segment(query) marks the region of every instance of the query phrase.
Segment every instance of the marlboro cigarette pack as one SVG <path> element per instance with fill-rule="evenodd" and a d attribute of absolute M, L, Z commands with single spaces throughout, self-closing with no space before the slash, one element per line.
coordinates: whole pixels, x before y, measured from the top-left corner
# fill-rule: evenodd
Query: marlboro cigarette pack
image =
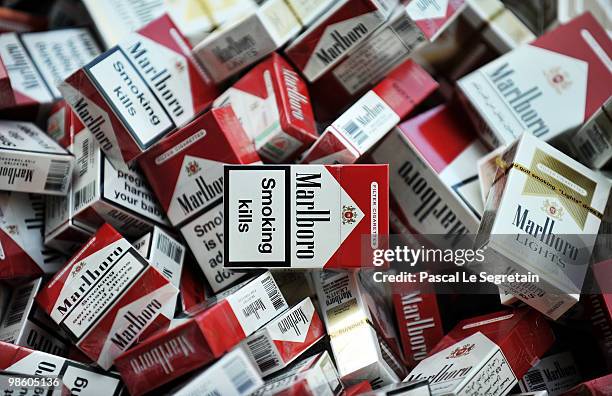
<path fill-rule="evenodd" d="M 457 235 L 477 232 L 483 208 L 477 174 L 476 162 L 487 150 L 458 112 L 444 104 L 400 124 L 371 154 L 373 161 L 377 163 L 388 163 L 390 168 L 390 181 L 391 195 L 397 204 L 398 214 L 407 222 L 406 227 L 413 232 L 424 235 L 430 234 Z"/>
<path fill-rule="evenodd" d="M 77 347 L 104 369 L 109 369 L 113 364 L 114 359 L 128 348 L 148 329 L 153 329 L 167 325 L 173 316 L 178 290 L 161 274 L 125 239 L 109 225 L 105 224 L 96 233 L 51 281 L 45 285 L 37 297 L 38 303 L 51 317 L 58 324 L 76 340 Z"/>
<path fill-rule="evenodd" d="M 516 384 L 517 380 L 501 348 L 480 332 L 476 333 L 436 353 L 422 361 L 408 376 L 404 381 L 411 381 L 424 379 L 428 380 L 432 395 L 447 395 L 451 396 L 481 394 L 491 396 L 506 396 Z"/>
<path fill-rule="evenodd" d="M 377 387 L 399 382 L 407 373 L 399 354 L 399 344 L 389 316 L 385 309 L 385 304 L 374 290 L 366 290 L 357 273 L 345 272 L 323 271 L 313 276 L 319 302 L 321 306 L 321 313 L 329 335 L 331 347 L 338 370 L 343 382 L 349 385 L 365 380 Z"/>
<path fill-rule="evenodd" d="M 209 105 L 217 94 L 217 89 L 208 77 L 191 57 L 189 44 L 168 16 L 164 15 L 124 38 L 118 45 L 110 49 L 69 76 L 59 87 L 66 102 L 70 105 L 81 121 L 91 132 L 110 161 L 118 168 L 124 163 L 130 163 L 165 135 L 187 123 Z"/>
<path fill-rule="evenodd" d="M 63 79 L 98 55 L 100 51 L 91 33 L 85 28 L 70 28 L 39 32 L 19 33 L 6 33 L 0 35 L 0 61 L 7 70 L 10 80 L 14 105 L 18 107 L 29 107 L 33 109 L 32 115 L 36 116 L 38 110 L 48 107 L 55 101 L 61 98 L 60 92 L 56 87 Z M 11 94 L 3 90 L 2 96 Z"/>
<path fill-rule="evenodd" d="M 501 282 L 500 287 L 555 320 L 577 302 L 610 193 L 611 183 L 605 176 L 591 170 L 529 133 L 524 133 L 502 156 L 503 169 L 498 170 L 496 181 L 490 191 L 484 215 L 475 243 L 476 248 L 486 247 L 485 261 L 496 274 L 539 274 L 537 279 L 528 279 L 524 282 Z"/>
<path fill-rule="evenodd" d="M 306 78 L 311 83 L 315 81 L 328 70 L 334 66 L 347 55 L 349 51 L 361 43 L 386 21 L 398 3 L 396 0 L 343 0 L 338 2 L 289 45 L 285 51 L 287 56 Z"/>
<path fill-rule="evenodd" d="M 256 367 L 261 376 L 267 376 L 284 368 L 297 358 L 326 334 L 323 324 L 318 315 L 311 299 L 306 298 L 289 310 L 281 314 L 261 329 L 246 339 L 241 344 L 250 358 L 256 363 Z"/>
<path fill-rule="evenodd" d="M 344 388 L 337 371 L 331 358 L 327 351 L 325 351 L 307 358 L 294 365 L 287 370 L 278 373 L 267 380 L 264 385 L 257 391 L 253 393 L 253 396 L 270 396 L 274 395 L 281 396 L 338 396 L 343 394 Z"/>
<path fill-rule="evenodd" d="M 224 266 L 230 268 L 353 268 L 371 266 L 373 250 L 386 247 L 388 231 L 388 177 L 386 165 L 297 165 L 285 166 L 247 165 L 239 166 L 225 165 L 224 213 Z"/>
<path fill-rule="evenodd" d="M 248 164 L 261 161 L 230 106 L 211 110 L 156 145 L 141 158 L 140 164 L 172 225 L 179 227 L 185 239 L 212 288 L 216 292 L 228 286 L 245 275 L 223 269 L 223 230 L 224 214 L 222 205 L 223 191 L 223 163 Z"/>
<path fill-rule="evenodd" d="M 13 121 L 0 121 L 0 189 L 4 190 L 57 195 L 65 195 L 70 185 L 70 177 L 74 162 L 74 157 L 33 124 L 27 122 Z"/>
<path fill-rule="evenodd" d="M 601 108 L 597 110 L 578 132 L 571 137 L 571 144 L 579 159 L 585 164 L 593 168 L 599 169 L 603 167 L 612 160 L 612 95 L 604 104 Z"/>
<path fill-rule="evenodd" d="M 396 68 L 381 82 L 357 101 L 327 128 L 323 134 L 304 156 L 301 163 L 312 163 L 325 164 L 344 163 L 348 164 L 356 162 L 361 156 L 375 145 L 390 131 L 411 111 L 437 88 L 437 83 L 417 64 L 409 60 Z"/>
<path fill-rule="evenodd" d="M 562 352 L 547 356 L 541 359 L 530 369 L 526 373 L 519 382 L 520 389 L 524 392 L 540 390 L 546 390 L 550 395 L 564 394 L 581 381 L 579 369 L 575 362 L 571 352 Z"/>
<path fill-rule="evenodd" d="M 59 254 L 47 248 L 43 244 L 42 232 L 44 217 L 44 197 L 35 194 L 0 192 L 0 279 L 27 278 L 38 277 L 44 274 L 53 274 L 62 267 L 64 258 Z"/>
<path fill-rule="evenodd" d="M 520 378 L 530 369 L 535 362 L 545 354 L 552 345 L 555 339 L 552 330 L 543 316 L 533 310 L 524 308 L 517 310 L 507 310 L 464 320 L 458 323 L 456 327 L 452 330 L 433 348 L 432 353 L 436 353 L 448 347 L 477 332 L 481 332 L 501 348 L 515 374 Z"/>
<path fill-rule="evenodd" d="M 159 272 L 166 276 L 172 285 L 179 289 L 183 263 L 185 256 L 185 248 L 182 244 L 160 227 L 155 226 L 153 230 L 140 238 L 132 244 L 151 265 L 158 269 Z"/>
<path fill-rule="evenodd" d="M 510 143 L 525 131 L 549 142 L 565 132 L 574 130 L 600 108 L 612 90 L 612 77 L 606 64 L 607 60 L 612 54 L 612 41 L 591 14 L 587 13 L 525 45 L 514 50 L 459 80 L 458 86 L 476 127 L 482 138 L 493 147 Z M 534 64 L 533 59 L 539 60 Z"/>
<path fill-rule="evenodd" d="M 214 101 L 213 107 L 231 106 L 247 134 L 253 140 L 259 155 L 271 162 L 289 162 L 314 142 L 318 138 L 309 94 L 305 82 L 281 56 L 275 53 L 250 71 L 223 94 Z"/>
<path fill-rule="evenodd" d="M 6 343 L 0 341 L 0 370 L 11 373 L 35 375 L 39 377 L 54 377 L 59 378 L 72 394 L 77 394 L 87 396 L 101 396 L 108 395 L 119 396 L 123 391 L 124 387 L 118 374 L 114 372 L 105 371 L 68 359 L 47 353 Z M 44 392 L 34 392 L 39 395 Z"/>
<path fill-rule="evenodd" d="M 289 307 L 270 273 L 266 272 L 248 283 L 239 285 L 217 296 L 217 302 L 202 311 L 198 311 L 178 325 L 166 331 L 159 332 L 125 353 L 115 363 L 131 394 L 138 395 L 156 388 L 184 374 L 195 370 L 209 363 L 222 355 Z"/>
<path fill-rule="evenodd" d="M 226 24 L 208 36 L 194 48 L 193 54 L 212 77 L 215 82 L 220 83 L 257 62 L 281 47 L 301 30 L 301 25 L 289 7 L 284 0 L 268 0 L 257 9 L 249 14 L 233 22 Z"/>
<path fill-rule="evenodd" d="M 42 284 L 42 277 L 29 281 L 23 282 L 10 288 L 10 298 L 5 312 L 0 317 L 0 341 L 37 350 L 59 356 L 66 356 L 68 351 L 69 343 L 57 325 L 51 321 L 49 317 L 36 306 L 34 299 Z"/>
<path fill-rule="evenodd" d="M 178 396 L 189 396 L 199 394 L 204 395 L 246 396 L 261 387 L 264 383 L 254 364 L 249 358 L 243 349 L 237 348 L 224 356 L 218 361 L 191 379 L 179 388 L 174 390 L 172 394 Z"/>

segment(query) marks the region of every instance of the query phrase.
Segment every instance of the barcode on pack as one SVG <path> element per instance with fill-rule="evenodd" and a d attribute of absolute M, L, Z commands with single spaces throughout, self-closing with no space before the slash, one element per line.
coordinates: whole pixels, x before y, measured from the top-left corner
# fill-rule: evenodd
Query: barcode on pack
<path fill-rule="evenodd" d="M 596 153 L 595 149 L 592 143 L 588 140 L 585 140 L 579 147 L 580 151 L 585 158 L 593 159 L 591 158 L 595 157 Z"/>
<path fill-rule="evenodd" d="M 86 174 L 88 170 L 89 156 L 89 138 L 86 138 L 82 143 L 82 148 L 81 153 L 77 160 L 78 168 L 79 166 L 78 172 L 80 177 L 82 177 Z"/>
<path fill-rule="evenodd" d="M 32 282 L 16 290 L 10 306 L 5 318 L 2 328 L 6 328 L 18 323 L 22 320 L 31 295 L 36 282 Z"/>
<path fill-rule="evenodd" d="M 537 391 L 548 390 L 545 381 L 541 372 L 537 369 L 533 369 L 528 371 L 524 377 L 523 380 L 526 386 L 526 390 L 531 391 Z"/>
<path fill-rule="evenodd" d="M 248 318 L 252 315 L 254 315 L 259 321 L 260 317 L 260 312 L 262 312 L 266 310 L 266 309 L 265 305 L 261 299 L 262 298 L 257 298 L 257 299 L 248 304 L 246 307 L 242 308 L 243 313 L 246 318 Z"/>
<path fill-rule="evenodd" d="M 255 337 L 251 340 L 247 341 L 247 345 L 255 361 L 261 372 L 265 374 L 270 370 L 279 366 L 280 363 L 273 346 L 269 337 L 265 333 Z"/>
<path fill-rule="evenodd" d="M 235 389 L 240 395 L 245 394 L 255 386 L 255 381 L 244 360 L 239 357 L 241 356 L 236 356 L 222 366 Z"/>
<path fill-rule="evenodd" d="M 263 287 L 271 301 L 275 310 L 281 310 L 285 304 L 284 298 L 282 296 L 276 284 L 271 276 L 263 278 L 262 283 Z"/>
<path fill-rule="evenodd" d="M 302 329 L 300 324 L 307 325 L 309 324 L 309 320 L 301 307 L 291 311 L 283 318 L 277 323 L 278 327 L 283 335 L 289 331 L 293 330 L 296 336 L 300 336 L 302 333 Z"/>
<path fill-rule="evenodd" d="M 70 170 L 71 165 L 70 161 L 64 160 L 51 160 L 49 170 L 45 184 L 44 189 L 48 191 L 63 191 L 65 188 L 68 181 L 68 174 Z"/>
<path fill-rule="evenodd" d="M 166 235 L 160 232 L 157 241 L 156 248 L 164 254 L 175 262 L 180 265 L 183 254 L 183 247 L 179 244 L 171 239 Z"/>
<path fill-rule="evenodd" d="M 345 124 L 343 128 L 347 135 L 347 137 L 351 138 L 359 147 L 365 142 L 368 137 L 368 135 L 359 127 L 355 121 L 352 120 Z"/>
<path fill-rule="evenodd" d="M 97 186 L 96 179 L 92 181 L 76 191 L 74 194 L 74 210 L 76 211 L 80 209 L 81 207 L 85 206 L 94 200 L 96 196 L 96 190 Z"/>

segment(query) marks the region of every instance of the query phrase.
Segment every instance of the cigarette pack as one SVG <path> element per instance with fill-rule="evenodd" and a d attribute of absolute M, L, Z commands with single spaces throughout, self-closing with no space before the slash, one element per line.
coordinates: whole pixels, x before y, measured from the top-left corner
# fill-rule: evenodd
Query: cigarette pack
<path fill-rule="evenodd" d="M 490 273 L 502 274 L 537 275 L 525 282 L 501 282 L 500 287 L 551 318 L 557 319 L 577 302 L 610 193 L 611 183 L 606 177 L 591 170 L 552 147 L 532 134 L 525 132 L 502 156 L 503 168 L 498 169 L 497 178 L 490 191 L 485 210 L 475 243 L 476 248 L 486 248 L 484 256 Z"/>
<path fill-rule="evenodd" d="M 238 348 L 228 353 L 212 365 L 191 379 L 179 388 L 174 390 L 172 394 L 177 396 L 206 395 L 245 396 L 249 395 L 261 387 L 264 383 L 254 364 L 249 358 L 242 348 Z"/>
<path fill-rule="evenodd" d="M 100 396 L 109 395 L 118 396 L 123 392 L 124 388 L 118 373 L 106 371 L 55 355 L 10 344 L 0 341 L 0 370 L 11 373 L 34 375 L 38 377 L 55 377 L 61 380 L 64 386 L 70 390 L 70 394 L 77 394 L 85 396 Z M 45 392 L 42 388 L 33 394 L 41 394 Z"/>
<path fill-rule="evenodd" d="M 391 384 L 379 389 L 366 392 L 359 394 L 362 396 L 390 396 L 394 395 L 411 396 L 429 396 L 431 395 L 429 386 L 427 380 L 422 380 L 420 381 L 407 382 L 396 384 Z"/>
<path fill-rule="evenodd" d="M 50 315 L 52 319 L 71 335 L 79 349 L 104 369 L 109 369 L 113 364 L 114 359 L 136 342 L 143 333 L 167 325 L 174 315 L 178 290 L 161 274 L 125 239 L 109 225 L 105 224 L 96 233 L 44 287 L 38 295 L 37 300 L 41 307 Z"/>
<path fill-rule="evenodd" d="M 32 123 L 16 121 L 0 121 L 0 189 L 4 190 L 57 195 L 66 195 L 71 182 L 70 177 L 74 163 L 74 157 Z"/>
<path fill-rule="evenodd" d="M 404 225 L 412 232 L 426 236 L 438 234 L 452 236 L 449 241 L 453 246 L 462 234 L 475 233 L 478 228 L 483 208 L 477 173 L 476 161 L 488 151 L 467 123 L 456 110 L 444 104 L 402 123 L 372 152 L 371 157 L 375 163 L 388 163 L 390 168 L 390 184 L 392 199 L 396 203 L 399 217 L 408 223 Z"/>
<path fill-rule="evenodd" d="M 326 129 L 319 139 L 305 154 L 302 163 L 311 163 L 326 164 L 343 163 L 348 164 L 357 162 L 361 156 L 372 148 L 410 112 L 437 88 L 435 80 L 417 64 L 409 60 L 397 67 L 375 87 L 358 100 Z"/>
<path fill-rule="evenodd" d="M 517 379 L 500 347 L 480 332 L 476 333 L 434 354 L 420 362 L 404 381 L 412 381 L 424 379 L 428 380 L 432 395 L 473 395 L 502 396 L 507 395 L 516 384 Z"/>
<path fill-rule="evenodd" d="M 562 352 L 547 356 L 541 359 L 531 368 L 526 373 L 519 382 L 519 386 L 521 391 L 525 392 L 541 390 L 545 390 L 551 395 L 563 395 L 577 384 L 581 382 L 581 377 L 579 372 L 579 368 L 574 360 L 571 352 Z"/>
<path fill-rule="evenodd" d="M 224 267 L 231 268 L 352 268 L 372 266 L 373 250 L 386 247 L 388 231 L 388 170 L 386 165 L 247 165 L 239 166 L 225 165 L 224 206 L 225 218 L 224 226 Z"/>
<path fill-rule="evenodd" d="M 289 7 L 284 0 L 267 0 L 257 9 L 237 20 L 223 26 L 209 35 L 193 49 L 193 54 L 212 77 L 215 82 L 220 83 L 224 81 L 257 62 L 281 47 L 301 30 L 301 25 Z"/>
<path fill-rule="evenodd" d="M 251 360 L 256 364 L 256 369 L 263 378 L 286 367 L 325 335 L 325 330 L 323 324 L 316 311 L 311 298 L 306 298 L 289 310 L 282 313 L 261 329 L 244 340 L 241 344 Z"/>
<path fill-rule="evenodd" d="M 612 393 L 612 374 L 608 374 L 608 375 L 583 382 L 564 394 L 566 396 L 604 396 Z"/>
<path fill-rule="evenodd" d="M 321 15 L 332 7 L 334 3 L 334 0 L 285 0 L 298 19 L 303 26 L 307 27 L 317 20 Z"/>
<path fill-rule="evenodd" d="M 221 356 L 289 307 L 270 273 L 266 272 L 250 282 L 236 286 L 218 295 L 215 300 L 208 301 L 204 310 L 197 311 L 183 320 L 176 326 L 151 336 L 119 357 L 115 363 L 132 395 L 140 395 L 167 383 L 186 373 L 191 372 L 211 362 Z"/>
<path fill-rule="evenodd" d="M 248 164 L 260 161 L 259 157 L 231 108 L 225 107 L 211 110 L 161 141 L 145 154 L 139 162 L 172 225 L 179 227 L 185 239 L 212 288 L 216 292 L 230 285 L 245 275 L 223 269 L 223 167 L 223 163 Z"/>
<path fill-rule="evenodd" d="M 262 388 L 253 393 L 253 396 L 340 396 L 343 392 L 344 388 L 333 362 L 327 351 L 322 352 L 304 359 L 288 369 L 276 374 L 267 380 Z"/>
<path fill-rule="evenodd" d="M 550 142 L 563 133 L 576 129 L 602 105 L 612 91 L 612 78 L 607 63 L 612 53 L 612 41 L 591 14 L 587 13 L 525 45 L 509 52 L 459 80 L 458 85 L 463 100 L 478 132 L 485 141 L 493 147 L 511 143 L 524 131 Z M 539 60 L 535 65 L 533 59 Z"/>
<path fill-rule="evenodd" d="M 48 31 L 21 33 L 8 33 L 0 34 L 0 61 L 5 67 L 10 79 L 14 106 L 32 108 L 32 118 L 36 116 L 40 110 L 46 109 L 55 101 L 61 98 L 60 92 L 55 86 L 71 73 L 85 64 L 99 54 L 99 49 L 89 30 L 85 28 L 68 28 Z M 3 91 L 2 96 L 11 95 L 11 91 Z"/>
<path fill-rule="evenodd" d="M 432 353 L 436 353 L 448 347 L 477 332 L 481 332 L 501 348 L 515 374 L 520 378 L 545 354 L 552 345 L 555 339 L 552 330 L 543 316 L 535 311 L 524 308 L 516 310 L 506 310 L 464 320 L 460 322 L 433 348 Z"/>
<path fill-rule="evenodd" d="M 585 164 L 593 168 L 599 169 L 605 166 L 612 160 L 612 96 L 598 109 L 591 117 L 571 138 L 571 143 L 573 150 L 581 161 Z"/>
<path fill-rule="evenodd" d="M 217 88 L 192 58 L 189 45 L 178 29 L 167 15 L 163 15 L 125 38 L 118 44 L 70 75 L 59 86 L 62 95 L 81 121 L 91 132 L 110 161 L 118 168 L 124 163 L 130 163 L 164 136 L 182 126 L 210 105 L 217 93 Z"/>
<path fill-rule="evenodd" d="M 315 81 L 345 57 L 348 52 L 362 42 L 387 20 L 398 3 L 398 0 L 343 0 L 337 2 L 333 7 L 320 17 L 305 31 L 301 34 L 286 48 L 285 53 L 290 60 L 311 83 Z"/>
<path fill-rule="evenodd" d="M 33 302 L 42 284 L 42 277 L 32 280 L 20 283 L 9 288 L 10 297 L 5 311 L 0 317 L 0 341 L 60 356 L 67 356 L 69 343 L 57 325 Z"/>
<path fill-rule="evenodd" d="M 171 235 L 162 228 L 155 226 L 152 231 L 144 235 L 132 244 L 146 260 L 168 279 L 172 285 L 179 289 L 184 259 L 185 259 L 185 247 Z"/>
<path fill-rule="evenodd" d="M 27 278 L 39 277 L 44 274 L 53 274 L 63 266 L 64 257 L 43 245 L 42 233 L 44 217 L 44 199 L 41 195 L 21 193 L 0 192 L 0 279 Z"/>
<path fill-rule="evenodd" d="M 289 162 L 314 142 L 318 136 L 308 91 L 305 82 L 279 54 L 273 53 L 270 57 L 258 64 L 223 94 L 214 101 L 213 107 L 231 106 L 247 134 L 253 140 L 259 155 L 271 162 Z"/>
<path fill-rule="evenodd" d="M 329 335 L 331 347 L 340 376 L 344 384 L 351 385 L 366 380 L 375 388 L 399 382 L 408 373 L 400 357 L 399 345 L 389 313 L 385 310 L 386 304 L 375 290 L 365 288 L 364 284 L 360 281 L 358 273 L 325 271 L 313 275 L 319 302 L 321 306 L 321 313 Z"/>

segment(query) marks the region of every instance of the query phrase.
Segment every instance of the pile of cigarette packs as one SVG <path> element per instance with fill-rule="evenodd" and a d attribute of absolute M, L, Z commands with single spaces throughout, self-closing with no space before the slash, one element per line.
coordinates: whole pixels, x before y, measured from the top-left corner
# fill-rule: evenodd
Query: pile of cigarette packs
<path fill-rule="evenodd" d="M 286 396 L 427 395 L 483 396 L 612 395 L 612 2 L 599 0 L 0 0 L 0 389 L 7 395 L 282 395 Z M 461 270 L 466 283 L 473 269 L 498 275 L 487 279 L 488 294 L 475 285 L 448 291 L 435 280 Z M 453 257 L 443 271 L 423 255 L 418 263 L 401 262 L 397 254 L 409 248 L 422 254 L 442 248 Z M 475 267 L 456 254 L 466 242 L 486 259 Z"/>

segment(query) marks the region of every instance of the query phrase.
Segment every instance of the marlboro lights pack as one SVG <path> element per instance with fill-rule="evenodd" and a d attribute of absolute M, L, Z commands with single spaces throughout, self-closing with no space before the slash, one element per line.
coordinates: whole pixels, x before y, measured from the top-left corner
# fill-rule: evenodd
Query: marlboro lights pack
<path fill-rule="evenodd" d="M 490 191 L 484 215 L 475 243 L 476 248 L 485 248 L 485 260 L 491 271 L 500 274 L 524 275 L 521 282 L 501 282 L 500 287 L 551 318 L 557 319 L 577 302 L 610 193 L 611 183 L 605 176 L 589 169 L 529 133 L 524 133 L 502 156 L 503 168 L 498 170 L 497 178 Z M 538 274 L 537 278 L 530 278 L 529 274 Z"/>
<path fill-rule="evenodd" d="M 250 395 L 264 384 L 254 364 L 249 358 L 243 349 L 238 348 L 228 353 L 215 363 L 190 380 L 184 385 L 171 393 L 176 396 L 207 395 L 240 396 L 245 396 Z"/>
<path fill-rule="evenodd" d="M 459 113 L 444 104 L 400 124 L 371 154 L 373 161 L 377 163 L 388 163 L 390 168 L 390 185 L 392 198 L 397 204 L 398 215 L 408 229 L 422 235 L 434 234 L 451 235 L 458 235 L 477 232 L 483 207 L 477 174 L 476 161 L 488 152 L 467 122 L 462 119 Z"/>
<path fill-rule="evenodd" d="M 271 162 L 277 163 L 290 161 L 312 144 L 318 137 L 309 95 L 305 82 L 281 56 L 275 53 L 250 71 L 223 94 L 214 101 L 213 107 L 231 106 L 247 134 L 253 141 L 260 156 Z"/>
<path fill-rule="evenodd" d="M 0 341 L 29 348 L 59 356 L 64 356 L 68 353 L 69 342 L 63 335 L 57 325 L 50 320 L 48 316 L 37 307 L 34 300 L 42 284 L 42 277 L 33 280 L 24 282 L 9 288 L 10 297 L 5 311 L 0 317 Z"/>
<path fill-rule="evenodd" d="M 85 396 L 102 396 L 106 395 L 119 396 L 123 391 L 124 387 L 118 373 L 105 371 L 68 359 L 47 353 L 6 343 L 0 341 L 0 371 L 12 373 L 34 375 L 38 377 L 52 377 L 59 378 L 72 394 L 77 394 Z"/>
<path fill-rule="evenodd" d="M 581 381 L 579 369 L 573 357 L 571 352 L 567 351 L 547 356 L 538 361 L 522 378 L 519 383 L 520 390 L 524 392 L 540 390 L 545 390 L 552 395 L 563 395 Z"/>
<path fill-rule="evenodd" d="M 612 80 L 608 63 L 612 53 L 612 40 L 589 12 L 542 36 L 529 44 L 520 47 L 484 66 L 459 80 L 458 86 L 476 127 L 482 138 L 493 147 L 511 143 L 525 131 L 547 141 L 551 141 L 563 133 L 574 130 L 600 108 L 610 95 Z"/>
<path fill-rule="evenodd" d="M 63 266 L 64 257 L 44 246 L 42 234 L 44 218 L 44 199 L 41 195 L 21 193 L 0 192 L 0 279 L 10 279 L 23 277 L 27 278 L 38 277 L 44 274 L 53 274 Z"/>
<path fill-rule="evenodd" d="M 230 106 L 211 110 L 157 144 L 143 156 L 139 162 L 172 225 L 179 227 L 185 239 L 215 293 L 246 275 L 228 271 L 223 268 L 223 231 L 224 215 L 222 202 L 223 194 L 223 163 L 248 164 L 261 161 Z"/>
<path fill-rule="evenodd" d="M 516 384 L 517 379 L 508 362 L 505 355 L 499 347 L 482 333 L 478 332 L 436 353 L 420 362 L 415 369 L 411 371 L 405 381 L 411 381 L 424 379 L 428 380 L 432 395 L 446 395 L 450 396 L 467 395 L 475 395 L 502 396 L 507 395 Z"/>
<path fill-rule="evenodd" d="M 129 350 L 117 359 L 115 363 L 132 395 L 139 395 L 156 388 L 184 374 L 195 370 L 209 363 L 222 355 L 289 307 L 270 273 L 266 272 L 248 283 L 239 285 L 219 295 L 216 303 L 186 319 L 180 324 L 166 331 L 159 332 Z"/>
<path fill-rule="evenodd" d="M 74 163 L 74 157 L 32 123 L 16 121 L 0 121 L 0 189 L 4 190 L 56 195 L 65 195 L 70 185 L 70 177 Z"/>
<path fill-rule="evenodd" d="M 91 33 L 85 28 L 71 28 L 48 31 L 24 33 L 6 33 L 0 35 L 0 61 L 8 73 L 12 91 L 3 91 L 1 96 L 12 95 L 14 106 L 32 108 L 32 116 L 36 116 L 38 110 L 45 108 L 62 97 L 59 91 L 56 87 L 63 79 L 98 55 L 100 51 Z"/>
<path fill-rule="evenodd" d="M 140 238 L 132 244 L 151 265 L 158 269 L 159 272 L 166 276 L 172 285 L 179 289 L 183 263 L 185 256 L 185 248 L 182 244 L 160 227 L 155 226 L 153 230 Z"/>
<path fill-rule="evenodd" d="M 256 367 L 261 376 L 267 376 L 284 368 L 297 358 L 326 334 L 323 324 L 318 315 L 311 299 L 306 298 L 289 310 L 283 313 L 241 343 L 250 358 L 256 363 Z"/>
<path fill-rule="evenodd" d="M 326 164 L 343 163 L 347 164 L 354 163 L 366 152 L 382 139 L 404 117 L 437 88 L 437 83 L 417 64 L 409 60 L 396 68 L 381 82 L 356 102 L 327 128 L 323 134 L 304 156 L 301 163 L 311 163 Z"/>
<path fill-rule="evenodd" d="M 603 167 L 612 160 L 612 95 L 600 109 L 595 112 L 576 134 L 571 137 L 571 145 L 581 161 L 593 168 L 599 169 Z"/>
<path fill-rule="evenodd" d="M 311 83 L 315 81 L 334 66 L 347 55 L 349 51 L 361 43 L 386 21 L 398 3 L 396 0 L 343 0 L 338 2 L 292 42 L 284 52 L 287 56 L 306 78 Z"/>
<path fill-rule="evenodd" d="M 281 47 L 299 32 L 302 26 L 284 0 L 267 0 L 258 8 L 247 15 L 240 18 L 221 27 L 209 35 L 192 50 L 194 55 L 211 76 L 216 83 L 220 83 L 257 62 Z"/>
<path fill-rule="evenodd" d="M 545 318 L 534 310 L 525 308 L 516 310 L 506 310 L 464 320 L 460 322 L 433 348 L 432 353 L 436 353 L 448 347 L 477 332 L 481 332 L 501 348 L 515 374 L 520 378 L 544 355 L 553 344 L 555 339 L 551 328 Z"/>
<path fill-rule="evenodd" d="M 385 304 L 373 289 L 367 290 L 359 279 L 359 273 L 327 271 L 322 271 L 313 276 L 318 299 L 321 306 L 321 313 L 329 335 L 331 347 L 340 376 L 345 384 L 351 385 L 366 380 L 378 387 L 399 382 L 407 373 L 399 354 L 399 344 L 394 330 L 391 326 L 392 321 L 385 309 Z"/>
<path fill-rule="evenodd" d="M 178 290 L 159 272 L 125 239 L 109 225 L 105 224 L 96 233 L 72 258 L 61 271 L 56 274 L 37 296 L 38 303 L 50 316 L 58 324 L 76 340 L 76 346 L 101 367 L 107 370 L 113 365 L 114 359 L 131 346 L 148 329 L 153 329 L 167 325 L 174 315 Z"/>
<path fill-rule="evenodd" d="M 109 159 L 116 168 L 132 161 L 165 135 L 188 122 L 207 107 L 217 94 L 216 88 L 190 55 L 190 46 L 169 17 L 164 15 L 124 38 L 120 43 L 69 76 L 59 87 L 64 98 L 85 126 L 90 130 Z"/>
<path fill-rule="evenodd" d="M 267 380 L 264 385 L 257 391 L 253 393 L 253 396 L 267 396 L 276 395 L 289 396 L 296 395 L 305 396 L 338 396 L 343 394 L 344 388 L 331 358 L 327 351 L 325 351 L 307 358 L 294 365 L 287 370 L 278 373 Z"/>
<path fill-rule="evenodd" d="M 231 268 L 354 268 L 371 265 L 373 250 L 386 247 L 388 231 L 388 171 L 386 165 L 309 165 L 273 166 L 257 165 L 239 166 L 225 165 L 224 214 L 224 267 Z"/>

